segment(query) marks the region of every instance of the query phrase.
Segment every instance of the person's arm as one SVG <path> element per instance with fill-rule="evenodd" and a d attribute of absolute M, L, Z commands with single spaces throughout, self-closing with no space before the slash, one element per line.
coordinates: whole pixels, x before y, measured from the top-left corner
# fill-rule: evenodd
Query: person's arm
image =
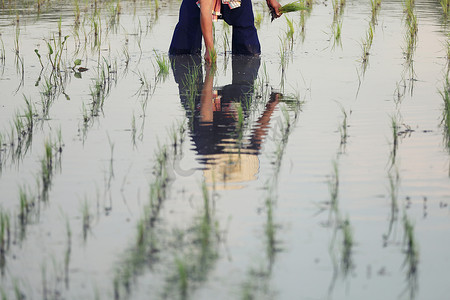
<path fill-rule="evenodd" d="M 205 59 L 210 65 L 215 55 L 213 36 L 212 12 L 213 2 L 214 0 L 200 0 L 200 20 L 201 28 L 206 50 L 205 55 Z"/>

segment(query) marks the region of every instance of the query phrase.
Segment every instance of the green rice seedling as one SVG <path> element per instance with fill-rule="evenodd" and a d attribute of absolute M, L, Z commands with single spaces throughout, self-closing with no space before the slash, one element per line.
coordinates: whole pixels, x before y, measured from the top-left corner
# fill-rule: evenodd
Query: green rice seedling
<path fill-rule="evenodd" d="M 20 28 L 19 23 L 17 20 L 15 33 L 14 46 L 14 51 L 17 57 L 19 55 L 20 51 Z M 17 15 L 17 19 L 18 21 L 18 17 Z"/>
<path fill-rule="evenodd" d="M 334 38 L 334 42 L 333 47 L 337 45 L 342 47 L 342 21 L 338 20 L 339 21 L 334 22 L 332 28 Z"/>
<path fill-rule="evenodd" d="M 332 1 L 332 5 L 334 14 L 334 18 L 336 18 L 339 14 L 339 8 L 340 8 L 339 4 L 339 0 L 332 0 L 331 3 Z"/>
<path fill-rule="evenodd" d="M 293 21 L 288 18 L 285 16 L 286 21 L 288 26 L 287 27 L 286 34 L 286 38 L 289 42 L 291 52 L 293 49 L 294 39 L 294 35 L 295 31 L 294 28 Z"/>
<path fill-rule="evenodd" d="M 376 24 L 377 20 L 378 13 L 381 6 L 381 0 L 370 0 L 371 6 L 371 24 Z"/>
<path fill-rule="evenodd" d="M 263 17 L 260 11 L 256 10 L 255 13 L 255 26 L 258 30 L 259 29 L 263 19 Z"/>
<path fill-rule="evenodd" d="M 441 95 L 444 105 L 443 114 L 441 124 L 443 126 L 444 130 L 444 142 L 446 147 L 449 152 L 450 150 L 450 83 L 449 78 L 447 73 L 445 77 L 444 85 L 442 89 L 442 90 L 439 91 Z"/>
<path fill-rule="evenodd" d="M 287 67 L 288 61 L 288 48 L 286 44 L 286 40 L 279 37 L 280 43 L 279 57 L 280 61 L 280 66 L 282 73 L 282 79 Z"/>
<path fill-rule="evenodd" d="M 450 1 L 448 0 L 440 0 L 440 2 L 443 12 L 444 16 L 447 16 L 449 11 L 450 5 Z"/>
<path fill-rule="evenodd" d="M 161 54 L 160 54 L 156 52 L 158 51 L 154 50 L 155 57 L 157 66 L 158 67 L 157 76 L 159 78 L 163 78 L 163 81 L 169 75 L 170 65 L 168 58 L 167 58 Z"/>
<path fill-rule="evenodd" d="M 188 272 L 186 264 L 182 259 L 176 258 L 175 263 L 177 267 L 178 275 L 178 282 L 181 299 L 186 299 L 188 290 Z"/>
<path fill-rule="evenodd" d="M 75 18 L 74 16 L 75 21 L 74 22 L 77 27 L 80 23 L 80 9 L 78 0 L 75 0 L 74 3 L 74 14 Z"/>
<path fill-rule="evenodd" d="M 303 10 L 307 10 L 308 8 L 303 1 L 296 1 L 288 4 L 286 4 L 280 7 L 279 12 L 284 14 L 285 13 L 295 12 Z M 274 13 L 275 12 L 271 11 L 272 18 L 272 22 L 274 18 L 275 18 Z"/>
<path fill-rule="evenodd" d="M 62 36 L 62 20 L 61 15 L 58 21 L 58 26 L 57 24 L 58 28 L 58 36 L 60 40 Z"/>

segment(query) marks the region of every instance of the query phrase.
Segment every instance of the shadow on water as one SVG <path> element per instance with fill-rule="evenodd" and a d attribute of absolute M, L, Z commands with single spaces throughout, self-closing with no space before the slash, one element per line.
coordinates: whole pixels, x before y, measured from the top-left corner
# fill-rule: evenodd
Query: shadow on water
<path fill-rule="evenodd" d="M 190 56 L 186 55 L 171 57 L 171 61 L 175 80 L 178 84 L 180 99 L 189 120 L 190 134 L 198 160 L 202 166 L 203 175 L 208 184 L 220 183 L 219 189 L 230 189 L 241 188 L 243 182 L 247 182 L 257 179 L 259 168 L 259 161 L 258 157 L 263 143 L 267 136 L 270 120 L 279 101 L 279 94 L 273 92 L 264 110 L 256 121 L 252 121 L 249 117 L 252 112 L 252 104 L 255 90 L 254 85 L 260 65 L 260 57 L 232 56 L 232 83 L 218 87 L 213 87 L 215 72 L 212 68 L 206 67 L 204 80 L 203 80 L 202 60 L 201 56 Z"/>

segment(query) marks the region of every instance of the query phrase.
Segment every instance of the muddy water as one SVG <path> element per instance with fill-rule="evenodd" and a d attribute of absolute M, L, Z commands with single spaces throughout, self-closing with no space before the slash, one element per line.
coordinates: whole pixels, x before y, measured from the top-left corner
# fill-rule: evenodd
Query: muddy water
<path fill-rule="evenodd" d="M 10 232 L 3 236 L 1 290 L 8 298 L 24 296 L 28 299 L 54 298 L 75 299 L 156 299 L 160 298 L 221 299 L 446 299 L 449 264 L 449 158 L 443 120 L 444 102 L 440 93 L 445 84 L 447 29 L 440 6 L 433 2 L 416 2 L 414 10 L 418 23 L 417 42 L 408 65 L 404 4 L 398 1 L 382 2 L 373 25 L 373 38 L 365 70 L 362 64 L 362 47 L 372 16 L 370 3 L 348 0 L 335 18 L 331 1 L 314 3 L 301 31 L 300 14 L 292 13 L 286 16 L 295 23 L 292 47 L 285 50 L 286 64 L 283 68 L 280 55 L 288 26 L 284 17 L 271 23 L 264 2 L 254 2 L 254 10 L 264 17 L 258 30 L 263 51 L 260 59 L 234 59 L 223 44 L 226 29 L 220 21 L 216 26 L 216 44 L 219 52 L 216 72 L 208 73 L 198 58 L 187 58 L 169 68 L 168 77 L 157 76 L 156 54 L 165 56 L 178 15 L 179 1 L 162 2 L 155 14 L 156 2 L 121 2 L 121 15 L 113 14 L 118 3 L 98 3 L 99 15 L 94 14 L 94 3 L 80 3 L 79 26 L 75 29 L 75 4 L 43 4 L 38 14 L 36 4 L 4 6 L 0 22 L 5 58 L 0 64 L 1 210 Z M 23 130 L 19 141 L 13 121 L 19 119 L 25 121 L 26 97 L 33 106 L 33 130 Z M 68 36 L 62 51 L 60 69 L 52 72 L 51 63 L 59 42 L 58 25 L 61 29 L 61 41 Z M 46 141 L 51 147 L 50 177 L 42 175 Z M 213 111 L 214 123 L 201 119 L 201 108 Z M 334 19 L 342 23 L 340 40 L 333 33 Z M 202 90 L 213 95 L 213 101 L 202 102 Z M 96 95 L 105 95 L 103 105 L 95 107 Z M 20 209 L 21 190 L 27 200 L 24 211 Z M 52 95 L 48 111 L 43 108 L 48 95 Z M 54 51 L 49 59 L 48 41 Z M 34 49 L 42 56 L 42 68 Z M 72 69 L 77 58 L 82 63 Z M 80 66 L 89 70 L 78 73 Z"/>

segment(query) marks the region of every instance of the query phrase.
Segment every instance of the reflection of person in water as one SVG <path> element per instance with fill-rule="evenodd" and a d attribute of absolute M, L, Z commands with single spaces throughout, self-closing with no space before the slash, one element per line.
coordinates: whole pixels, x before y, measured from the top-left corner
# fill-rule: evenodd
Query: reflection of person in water
<path fill-rule="evenodd" d="M 200 158 L 200 163 L 204 165 L 204 174 L 207 181 L 234 183 L 247 181 L 256 179 L 259 167 L 258 155 L 267 132 L 271 116 L 278 102 L 278 94 L 272 94 L 264 112 L 254 124 L 246 124 L 245 120 L 248 119 L 250 106 L 254 90 L 253 84 L 257 76 L 260 64 L 260 58 L 248 56 L 233 56 L 232 63 L 232 83 L 219 88 L 213 89 L 214 71 L 207 64 L 205 72 L 205 79 L 202 83 L 203 76 L 200 56 L 182 55 L 171 57 L 174 76 L 179 86 L 180 98 L 190 120 L 191 133 L 195 148 Z M 250 136 L 243 136 L 244 126 L 251 128 Z M 193 85 L 201 92 L 191 99 Z M 197 79 L 194 84 L 193 79 Z"/>

